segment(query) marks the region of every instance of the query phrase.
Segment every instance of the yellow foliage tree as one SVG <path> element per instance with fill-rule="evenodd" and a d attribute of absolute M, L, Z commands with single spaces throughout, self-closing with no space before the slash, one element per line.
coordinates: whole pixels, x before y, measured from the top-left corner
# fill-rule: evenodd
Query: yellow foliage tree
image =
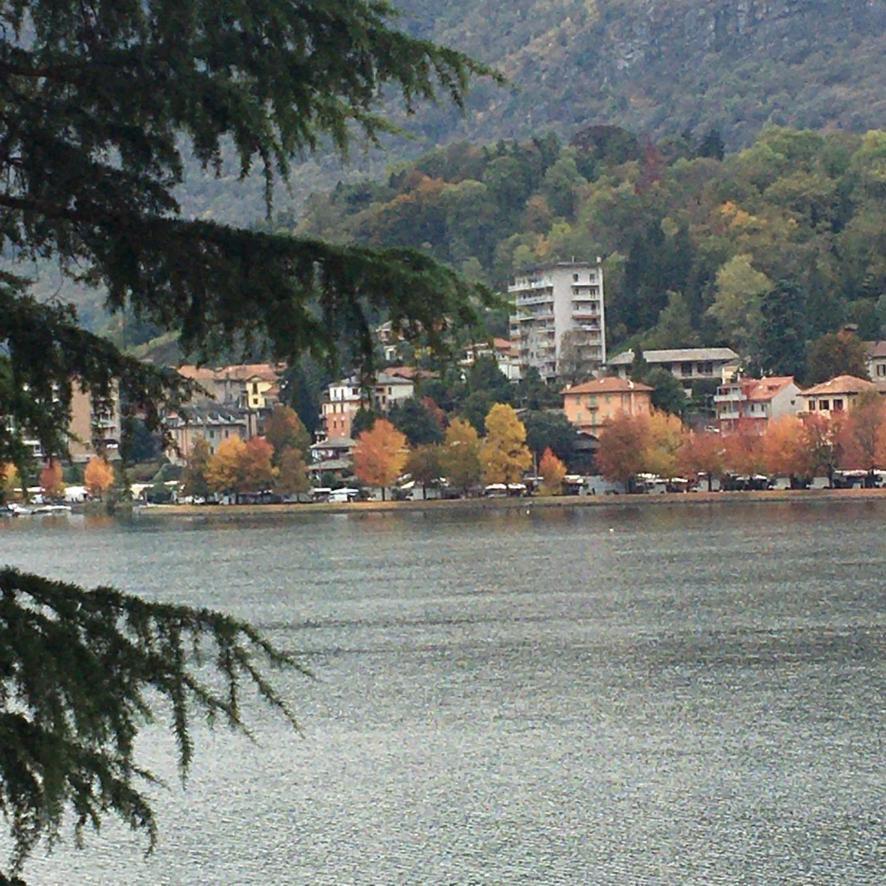
<path fill-rule="evenodd" d="M 499 483 L 518 483 L 532 463 L 532 455 L 526 444 L 526 429 L 511 405 L 498 403 L 492 406 L 485 420 L 487 435 L 480 451 L 480 459 L 483 466 L 484 477 L 486 484 Z"/>
<path fill-rule="evenodd" d="M 677 475 L 680 462 L 680 454 L 686 439 L 686 430 L 677 416 L 657 410 L 649 417 L 647 425 L 647 436 L 643 458 L 645 469 L 666 479 Z"/>
<path fill-rule="evenodd" d="M 543 481 L 541 489 L 543 495 L 560 495 L 562 491 L 562 486 L 566 473 L 566 465 L 547 447 L 544 452 L 539 463 L 539 470 Z"/>
<path fill-rule="evenodd" d="M 0 496 L 4 500 L 16 498 L 21 494 L 21 481 L 17 470 L 14 464 L 10 463 L 0 464 Z"/>
<path fill-rule="evenodd" d="M 380 488 L 382 492 L 382 499 L 385 500 L 385 491 L 403 472 L 408 455 L 406 436 L 385 419 L 377 419 L 371 429 L 365 431 L 359 436 L 354 451 L 354 468 L 356 476 L 367 485 Z"/>
<path fill-rule="evenodd" d="M 246 452 L 246 445 L 241 438 L 235 436 L 222 441 L 215 452 L 210 458 L 206 467 L 206 479 L 207 485 L 211 491 L 230 494 L 240 491 L 243 463 Z"/>
<path fill-rule="evenodd" d="M 472 486 L 478 483 L 482 475 L 482 467 L 480 459 L 480 438 L 475 428 L 465 419 L 455 418 L 446 430 L 440 454 L 440 468 L 450 484 L 464 493 Z"/>
<path fill-rule="evenodd" d="M 112 468 L 105 459 L 93 455 L 87 464 L 84 474 L 84 483 L 91 496 L 101 499 L 106 492 L 114 485 L 114 473 Z"/>

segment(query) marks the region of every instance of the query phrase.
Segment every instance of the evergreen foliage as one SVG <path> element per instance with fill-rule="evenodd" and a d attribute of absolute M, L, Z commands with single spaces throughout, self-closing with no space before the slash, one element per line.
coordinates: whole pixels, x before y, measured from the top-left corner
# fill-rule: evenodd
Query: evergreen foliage
<path fill-rule="evenodd" d="M 288 179 L 292 161 L 329 144 L 343 154 L 355 133 L 373 143 L 392 126 L 374 111 L 382 95 L 399 98 L 407 111 L 440 92 L 460 106 L 470 77 L 488 71 L 465 56 L 390 28 L 391 7 L 381 0 L 328 0 L 318 3 L 163 0 L 9 0 L 0 6 L 0 252 L 13 263 L 0 276 L 0 463 L 20 465 L 3 476 L 26 476 L 24 436 L 38 439 L 49 456 L 63 454 L 74 379 L 103 407 L 118 387 L 122 402 L 154 431 L 164 406 L 178 408 L 193 389 L 176 374 L 142 364 L 78 326 L 75 309 L 64 302 L 40 303 L 29 290 L 28 269 L 50 266 L 79 285 L 103 288 L 107 307 L 139 325 L 137 341 L 160 330 L 176 332 L 182 348 L 204 358 L 215 352 L 265 353 L 294 365 L 305 352 L 329 364 L 343 351 L 349 362 L 371 364 L 370 325 L 382 310 L 404 336 L 420 328 L 432 345 L 442 343 L 449 323 L 468 326 L 486 293 L 414 249 L 338 245 L 281 232 L 238 229 L 181 214 L 178 199 L 187 169 L 220 174 L 229 150 L 243 178 L 258 167 L 268 213 L 275 179 Z M 190 710 L 240 726 L 240 682 L 252 682 L 264 699 L 292 717 L 259 668 L 263 663 L 298 667 L 292 657 L 276 650 L 248 626 L 209 612 L 151 603 L 102 588 L 91 592 L 7 570 L 0 573 L 0 802 L 14 844 L 13 875 L 41 838 L 54 839 L 67 809 L 75 814 L 78 834 L 112 812 L 155 838 L 154 816 L 135 783 L 151 777 L 133 759 L 133 741 L 139 726 L 152 717 L 152 692 L 170 701 L 183 772 L 191 761 Z M 209 487 L 238 490 L 243 479 L 231 460 L 205 466 Z M 221 693 L 199 680 L 196 669 L 203 659 L 214 665 L 227 684 Z M 255 451 L 253 479 L 270 480 L 269 453 Z"/>

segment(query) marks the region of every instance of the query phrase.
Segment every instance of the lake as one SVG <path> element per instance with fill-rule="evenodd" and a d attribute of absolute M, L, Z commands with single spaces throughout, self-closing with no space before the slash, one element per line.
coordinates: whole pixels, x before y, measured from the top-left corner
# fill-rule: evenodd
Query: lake
<path fill-rule="evenodd" d="M 260 517 L 235 521 L 141 516 L 127 522 L 77 517 L 0 521 L 0 561 L 87 585 L 109 584 L 152 598 L 222 609 L 261 626 L 279 645 L 304 651 L 316 680 L 289 676 L 280 683 L 304 727 L 300 737 L 267 709 L 249 709 L 256 740 L 196 726 L 197 761 L 184 791 L 175 775 L 175 749 L 167 734 L 155 728 L 142 735 L 140 759 L 169 781 L 154 796 L 161 836 L 156 852 L 145 860 L 143 840 L 111 820 L 77 852 L 67 840 L 49 856 L 39 850 L 24 871 L 30 883 L 238 884 L 279 883 L 880 883 L 884 856 L 882 753 L 886 502 L 834 502 L 823 504 L 755 504 Z"/>

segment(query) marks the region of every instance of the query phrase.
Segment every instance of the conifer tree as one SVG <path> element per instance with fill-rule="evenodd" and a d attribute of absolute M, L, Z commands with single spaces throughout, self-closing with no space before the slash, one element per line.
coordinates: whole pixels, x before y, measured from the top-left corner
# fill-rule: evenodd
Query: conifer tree
<path fill-rule="evenodd" d="M 422 329 L 432 345 L 441 345 L 449 324 L 470 325 L 475 319 L 474 299 L 487 297 L 421 253 L 402 249 L 372 250 L 182 218 L 174 191 L 184 177 L 183 145 L 189 145 L 201 166 L 221 171 L 223 145 L 231 144 L 242 177 L 258 164 L 265 178 L 268 212 L 275 179 L 288 177 L 290 159 L 330 143 L 343 154 L 354 132 L 374 141 L 392 127 L 373 110 L 381 95 L 399 91 L 408 110 L 441 92 L 460 105 L 470 76 L 487 70 L 458 53 L 392 29 L 392 8 L 383 0 L 328 0 L 322 3 L 134 0 L 88 3 L 75 0 L 11 0 L 0 5 L 0 251 L 24 264 L 40 257 L 88 284 L 104 286 L 108 308 L 176 332 L 185 351 L 205 359 L 221 346 L 264 351 L 293 365 L 302 352 L 331 360 L 343 341 L 357 362 L 371 363 L 370 316 L 384 309 L 398 333 Z M 251 628 L 221 615 L 152 603 L 104 589 L 90 592 L 5 569 L 0 579 L 0 803 L 14 846 L 10 872 L 15 876 L 40 840 L 54 838 L 67 811 L 73 810 L 79 834 L 111 812 L 155 839 L 154 818 L 138 782 L 151 777 L 134 760 L 134 737 L 153 711 L 149 689 L 171 704 L 183 771 L 192 759 L 188 708 L 241 725 L 238 688 L 244 679 L 291 718 L 261 669 L 263 663 L 297 667 L 294 659 L 272 647 Z M 0 275 L 0 463 L 26 464 L 25 436 L 38 439 L 50 457 L 64 454 L 74 378 L 102 410 L 115 392 L 155 430 L 164 408 L 179 408 L 193 388 L 174 373 L 140 363 L 79 326 L 71 305 L 39 303 L 30 293 L 27 276 L 12 269 Z M 227 686 L 223 693 L 202 682 L 188 651 L 203 644 Z"/>

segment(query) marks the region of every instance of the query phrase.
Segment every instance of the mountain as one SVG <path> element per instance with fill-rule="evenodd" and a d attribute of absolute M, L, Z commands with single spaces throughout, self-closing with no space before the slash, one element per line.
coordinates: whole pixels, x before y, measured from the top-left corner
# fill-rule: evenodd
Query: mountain
<path fill-rule="evenodd" d="M 344 169 L 333 156 L 316 157 L 296 169 L 290 193 L 278 188 L 276 209 L 294 214 L 308 193 L 419 155 L 432 148 L 461 139 L 484 143 L 501 138 L 524 139 L 547 129 L 566 137 L 589 124 L 615 124 L 652 139 L 688 132 L 696 137 L 716 127 L 730 150 L 748 145 L 765 125 L 863 132 L 886 122 L 886 5 L 879 0 L 507 0 L 395 0 L 401 27 L 418 36 L 451 45 L 495 66 L 509 79 L 504 88 L 483 80 L 476 84 L 463 115 L 444 103 L 405 118 L 392 99 L 389 111 L 412 138 L 387 140 L 387 152 L 355 153 L 352 166 Z M 185 211 L 239 224 L 254 222 L 263 215 L 262 183 L 253 180 L 236 188 L 233 172 L 218 180 L 196 170 L 180 193 Z"/>

